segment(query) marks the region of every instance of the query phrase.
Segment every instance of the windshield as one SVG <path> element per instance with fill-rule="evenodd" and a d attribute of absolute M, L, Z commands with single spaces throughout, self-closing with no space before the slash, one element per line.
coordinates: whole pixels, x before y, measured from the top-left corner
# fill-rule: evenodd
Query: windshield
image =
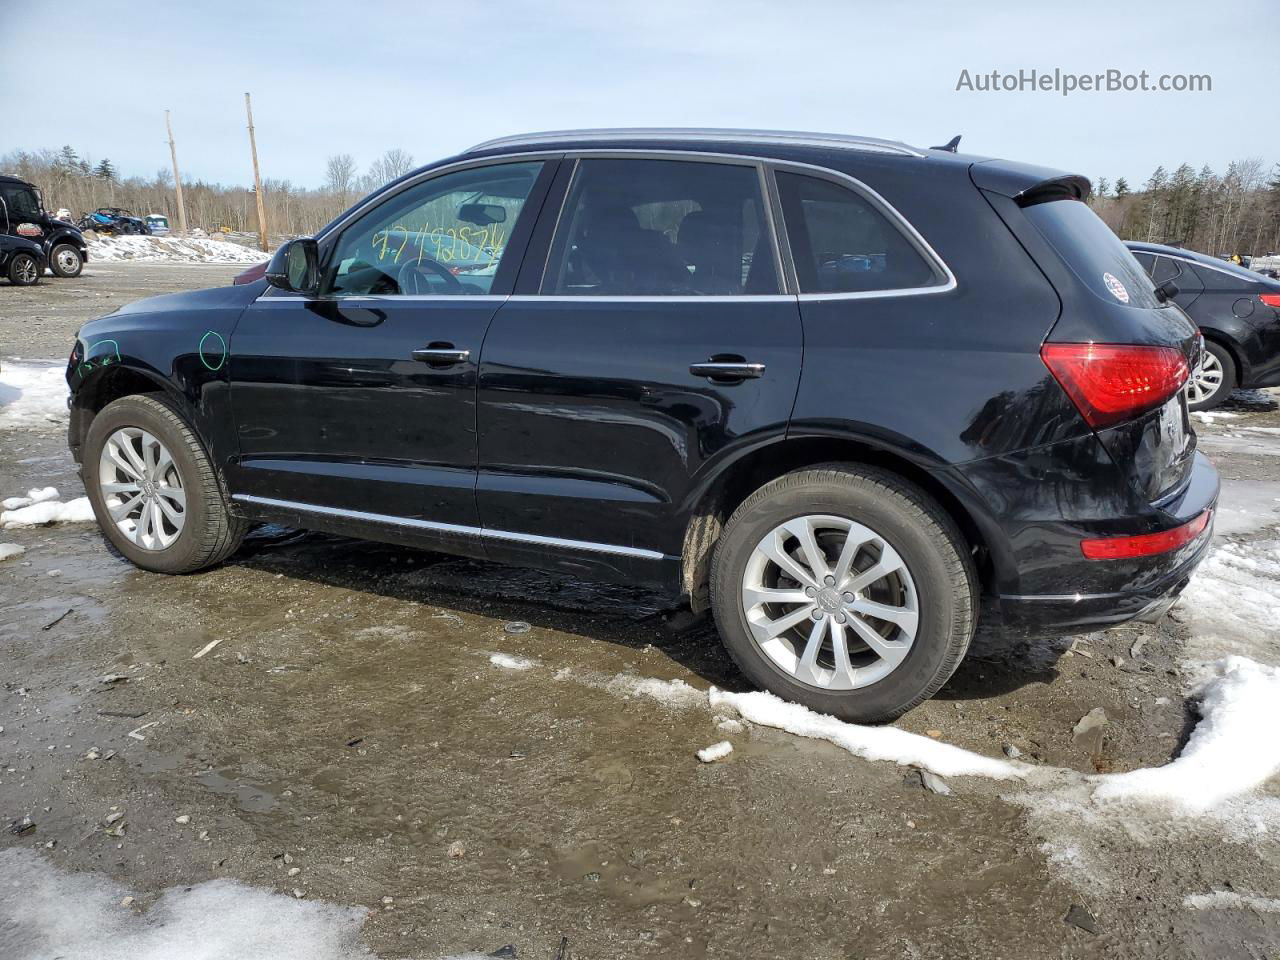
<path fill-rule="evenodd" d="M 1151 280 L 1126 246 L 1084 202 L 1072 199 L 1060 199 L 1036 204 L 1024 208 L 1024 213 L 1089 290 L 1105 301 L 1145 309 L 1161 308 L 1163 304 L 1157 299 Z"/>

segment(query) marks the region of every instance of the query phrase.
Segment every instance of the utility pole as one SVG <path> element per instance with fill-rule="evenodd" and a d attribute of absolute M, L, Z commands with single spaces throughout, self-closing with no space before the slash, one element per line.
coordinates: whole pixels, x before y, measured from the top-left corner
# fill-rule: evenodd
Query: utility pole
<path fill-rule="evenodd" d="M 176 153 L 176 148 L 173 137 L 170 116 L 170 111 L 166 110 L 165 115 L 173 168 L 179 229 L 180 234 L 186 235 L 187 231 L 186 213 L 183 198 L 182 187 Z"/>
<path fill-rule="evenodd" d="M 260 247 L 265 253 L 269 248 L 265 206 L 260 176 L 250 96 L 249 92 L 245 92 L 245 98 L 249 136 L 253 166 Z"/>

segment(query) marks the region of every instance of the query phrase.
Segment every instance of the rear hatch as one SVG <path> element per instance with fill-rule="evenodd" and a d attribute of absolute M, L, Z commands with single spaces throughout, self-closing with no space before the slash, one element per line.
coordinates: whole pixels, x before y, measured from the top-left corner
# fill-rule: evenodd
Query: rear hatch
<path fill-rule="evenodd" d="M 1199 358 L 1200 340 L 1197 329 L 1181 309 L 1158 294 L 1149 277 L 1120 240 L 1086 204 L 1090 184 L 1084 178 L 997 162 L 974 164 L 972 177 L 1054 286 L 1062 302 L 1062 312 L 1041 350 L 1044 361 L 1113 459 L 1148 502 L 1160 502 L 1178 494 L 1189 479 L 1196 451 L 1183 385 Z"/>

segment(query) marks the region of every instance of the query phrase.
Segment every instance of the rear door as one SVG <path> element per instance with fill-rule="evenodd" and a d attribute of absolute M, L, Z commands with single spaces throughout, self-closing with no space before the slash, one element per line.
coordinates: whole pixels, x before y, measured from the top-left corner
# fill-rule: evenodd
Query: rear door
<path fill-rule="evenodd" d="M 588 566 L 648 580 L 681 551 L 687 517 L 717 462 L 784 435 L 799 381 L 802 341 L 796 297 L 784 294 L 762 170 L 755 162 L 673 156 L 591 154 L 576 160 L 561 204 L 550 198 L 538 233 L 551 235 L 545 271 L 534 271 L 525 294 L 512 297 L 497 314 L 486 339 L 480 372 L 478 504 L 490 555 L 537 565 Z M 541 267 L 535 247 L 526 262 Z"/>
<path fill-rule="evenodd" d="M 477 526 L 474 492 L 476 460 L 475 393 L 480 350 L 490 321 L 509 290 L 556 160 L 534 159 L 455 168 L 409 185 L 362 214 L 324 244 L 320 296 L 304 297 L 271 289 L 245 311 L 230 340 L 229 365 L 231 399 L 239 433 L 240 458 L 231 481 L 238 498 L 268 506 L 449 532 L 449 526 Z"/>

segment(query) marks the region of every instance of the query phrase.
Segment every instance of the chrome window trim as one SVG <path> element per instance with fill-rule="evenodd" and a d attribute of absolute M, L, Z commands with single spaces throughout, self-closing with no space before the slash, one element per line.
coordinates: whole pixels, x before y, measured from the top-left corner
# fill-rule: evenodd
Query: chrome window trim
<path fill-rule="evenodd" d="M 553 143 L 559 141 L 604 141 L 627 140 L 646 141 L 729 142 L 782 145 L 841 147 L 868 152 L 922 158 L 928 155 L 902 142 L 851 135 L 795 131 L 718 128 L 585 128 L 585 129 L 536 132 L 491 139 L 471 147 L 464 153 L 473 153 L 483 150 Z"/>
<path fill-rule="evenodd" d="M 764 302 L 796 302 L 795 294 L 727 295 L 586 295 L 560 294 L 516 294 L 505 299 L 515 302 L 545 302 L 564 303 L 597 302 L 671 303 L 675 302 L 702 303 L 730 302 L 737 303 Z"/>
<path fill-rule="evenodd" d="M 785 240 L 785 224 L 773 218 L 773 199 L 776 195 L 775 170 L 790 170 L 843 183 L 873 203 L 944 276 L 944 283 L 923 287 L 838 293 L 816 293 L 746 294 L 714 296 L 610 296 L 543 294 L 492 295 L 388 296 L 384 302 L 483 300 L 590 302 L 690 302 L 796 300 L 801 302 L 866 299 L 946 293 L 957 289 L 958 281 L 948 265 L 911 222 L 873 188 L 849 174 L 820 165 L 755 156 L 684 149 L 607 148 L 506 154 L 463 160 L 428 169 L 406 181 L 394 193 L 368 198 L 315 238 L 323 241 L 369 209 L 426 179 L 467 168 L 526 161 L 569 160 L 576 166 L 560 201 L 560 208 L 539 279 L 539 287 L 545 281 L 551 253 L 580 159 L 615 156 L 734 163 L 760 167 L 768 182 L 764 200 L 773 235 L 774 256 L 779 263 L 779 288 L 800 290 L 792 270 L 788 270 L 789 243 L 785 256 L 781 245 Z M 254 302 L 315 300 L 320 299 L 289 294 L 269 286 Z M 368 295 L 351 295 L 351 299 L 370 299 Z M 348 299 L 340 296 L 322 299 L 338 301 Z"/>
<path fill-rule="evenodd" d="M 257 302 L 270 303 L 274 301 L 307 301 L 331 303 L 338 302 L 354 305 L 364 302 L 372 304 L 389 304 L 418 301 L 439 302 L 478 302 L 485 301 L 500 302 L 508 300 L 508 295 L 494 294 L 420 295 L 365 295 L 349 294 L 320 297 L 311 297 L 281 291 L 278 295 L 272 296 L 261 295 Z"/>
<path fill-rule="evenodd" d="M 1186 263 L 1213 271 L 1229 277 L 1241 283 L 1254 282 L 1251 278 L 1242 277 L 1228 270 L 1201 261 L 1193 258 L 1164 253 L 1153 253 L 1152 251 L 1141 250 L 1132 252 L 1144 252 L 1156 257 L 1165 257 L 1169 259 Z M 1259 282 L 1269 279 L 1258 273 Z M 1250 269 L 1241 267 L 1241 269 Z"/>
<path fill-rule="evenodd" d="M 239 502 L 296 511 L 430 531 L 433 532 L 507 541 L 652 560 L 665 560 L 665 555 L 659 551 L 609 544 L 455 524 L 325 506 L 245 494 L 233 494 L 232 499 Z"/>

